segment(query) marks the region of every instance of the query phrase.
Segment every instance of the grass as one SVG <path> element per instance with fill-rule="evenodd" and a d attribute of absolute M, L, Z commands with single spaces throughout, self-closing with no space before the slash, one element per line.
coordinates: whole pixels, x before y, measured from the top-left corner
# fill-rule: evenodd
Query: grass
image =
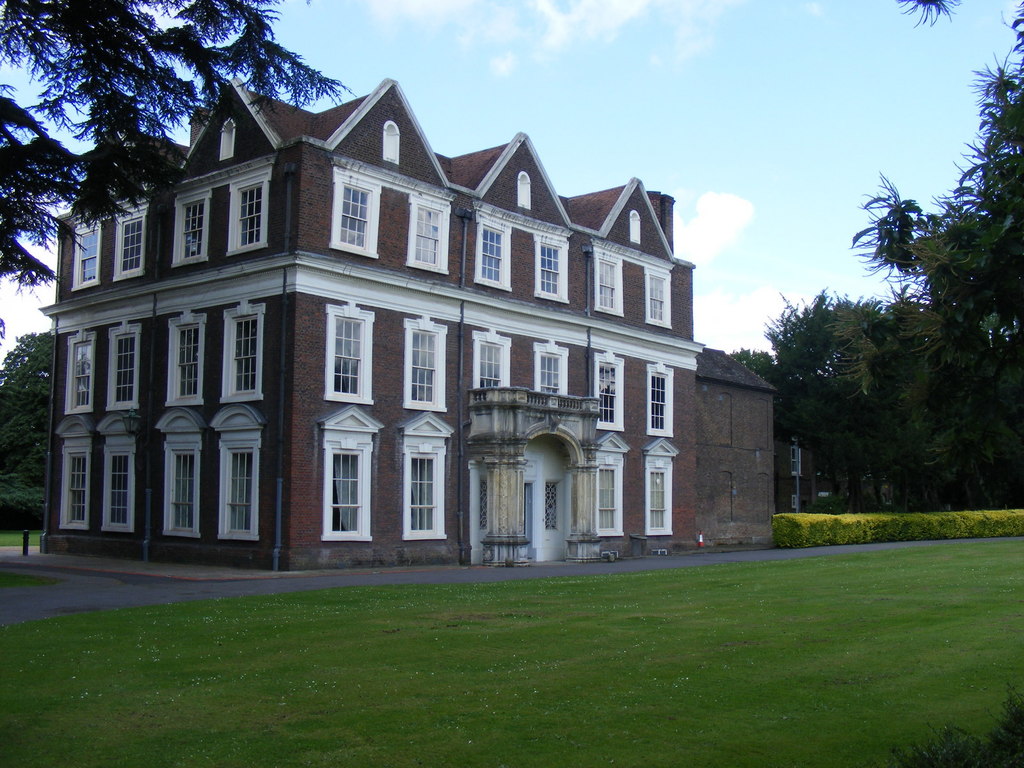
<path fill-rule="evenodd" d="M 1024 550 L 1018 541 L 936 546 L 772 563 L 723 565 L 659 572 L 484 584 L 353 588 L 94 613 L 0 628 L 4 683 L 0 688 L 0 723 L 5 763 L 22 766 L 515 766 L 855 766 L 884 765 L 891 749 L 927 739 L 932 729 L 951 722 L 978 734 L 992 727 L 1009 688 L 1024 680 Z"/>
<path fill-rule="evenodd" d="M 0 530 L 0 547 L 11 547 L 15 546 L 20 547 L 23 545 L 23 530 Z M 29 543 L 30 545 L 30 551 L 38 551 L 41 531 L 40 530 L 30 531 Z"/>
<path fill-rule="evenodd" d="M 11 587 L 37 586 L 57 583 L 57 579 L 45 578 L 24 574 L 19 574 L 0 571 L 0 588 Z"/>

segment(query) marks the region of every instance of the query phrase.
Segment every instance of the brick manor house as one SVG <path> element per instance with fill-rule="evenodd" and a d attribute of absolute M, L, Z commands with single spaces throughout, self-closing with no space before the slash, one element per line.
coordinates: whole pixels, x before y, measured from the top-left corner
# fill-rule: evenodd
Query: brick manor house
<path fill-rule="evenodd" d="M 282 569 L 452 562 L 510 565 L 682 551 L 698 540 L 770 541 L 772 450 L 770 388 L 736 378 L 724 363 L 701 375 L 692 325 L 692 265 L 673 256 L 673 199 L 631 180 L 624 186 L 569 198 L 558 195 L 528 137 L 454 158 L 434 153 L 398 84 L 388 79 L 369 95 L 316 114 L 274 101 L 259 102 L 236 84 L 229 118 L 193 125 L 185 178 L 174 190 L 97 227 L 81 226 L 61 243 L 56 303 L 47 309 L 57 341 L 44 551 Z"/>

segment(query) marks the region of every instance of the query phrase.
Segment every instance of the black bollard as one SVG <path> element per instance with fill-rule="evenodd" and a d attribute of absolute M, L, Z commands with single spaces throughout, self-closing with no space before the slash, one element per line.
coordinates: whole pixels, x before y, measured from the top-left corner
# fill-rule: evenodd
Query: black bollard
<path fill-rule="evenodd" d="M 30 532 L 26 528 L 23 532 L 22 552 L 23 556 L 28 556 L 29 552 L 29 538 Z"/>

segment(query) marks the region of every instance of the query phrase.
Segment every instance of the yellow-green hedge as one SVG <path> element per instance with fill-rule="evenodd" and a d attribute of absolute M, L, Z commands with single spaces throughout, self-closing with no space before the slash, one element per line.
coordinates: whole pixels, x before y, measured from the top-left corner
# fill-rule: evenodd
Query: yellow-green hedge
<path fill-rule="evenodd" d="M 925 513 L 885 513 L 832 515 L 783 513 L 773 516 L 773 533 L 775 544 L 780 547 L 797 548 L 802 547 L 896 541 L 1024 536 L 1024 510 L 999 510 Z"/>

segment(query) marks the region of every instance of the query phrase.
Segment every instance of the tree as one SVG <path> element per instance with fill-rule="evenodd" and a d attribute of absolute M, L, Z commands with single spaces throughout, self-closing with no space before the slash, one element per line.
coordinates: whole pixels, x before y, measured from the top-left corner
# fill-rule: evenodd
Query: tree
<path fill-rule="evenodd" d="M 894 287 L 893 300 L 879 307 L 878 323 L 864 326 L 854 317 L 844 334 L 857 361 L 856 369 L 865 390 L 883 379 L 893 355 L 902 352 L 920 374 L 914 403 L 922 417 L 931 423 L 931 449 L 961 479 L 963 499 L 968 506 L 1022 503 L 1024 490 L 1020 482 L 1006 482 L 1024 469 L 1020 401 L 1024 376 L 1024 168 L 1024 7 L 1020 7 L 1013 25 L 1018 37 L 1006 63 L 979 73 L 980 130 L 977 139 L 968 149 L 968 165 L 954 190 L 936 202 L 937 210 L 928 213 L 913 199 L 903 198 L 894 185 L 884 178 L 880 193 L 866 204 L 872 224 L 854 237 L 854 246 L 864 247 L 871 268 L 886 273 Z M 957 5 L 948 0 L 901 0 L 909 9 L 919 11 L 931 23 Z"/>
<path fill-rule="evenodd" d="M 108 217 L 173 183 L 182 173 L 182 157 L 169 135 L 198 109 L 213 113 L 224 108 L 220 95 L 231 78 L 240 78 L 259 97 L 283 96 L 297 106 L 324 97 L 337 97 L 344 86 L 306 66 L 300 57 L 276 43 L 271 26 L 277 15 L 270 9 L 281 0 L 6 0 L 0 7 L 0 65 L 24 70 L 41 89 L 40 102 L 30 105 L 18 104 L 9 85 L 0 85 L 0 275 L 28 287 L 51 281 L 53 271 L 27 251 L 22 242 L 47 245 L 62 225 L 55 213 L 64 208 L 86 223 Z M 91 148 L 76 153 L 58 138 L 64 134 Z"/>
<path fill-rule="evenodd" d="M 19 337 L 15 346 L 6 356 L 0 374 L 0 513 L 13 527 L 20 527 L 28 516 L 39 516 L 43 498 L 45 457 L 47 443 L 53 337 L 50 333 L 26 335 Z"/>

